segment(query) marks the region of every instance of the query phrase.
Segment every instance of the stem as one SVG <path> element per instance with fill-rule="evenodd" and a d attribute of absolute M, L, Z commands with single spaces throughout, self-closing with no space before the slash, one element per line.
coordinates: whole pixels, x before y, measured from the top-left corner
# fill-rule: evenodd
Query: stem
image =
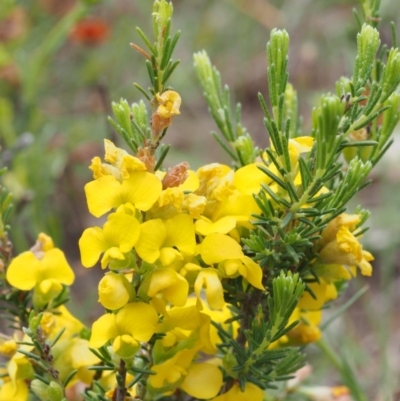
<path fill-rule="evenodd" d="M 118 384 L 118 386 L 116 390 L 116 401 L 124 401 L 126 396 L 127 390 L 125 386 L 127 373 L 125 361 L 121 358 L 120 365 L 118 371 L 119 374 L 121 378 L 121 380 Z M 121 385 L 122 382 L 122 387 Z"/>
<path fill-rule="evenodd" d="M 327 343 L 325 339 L 321 338 L 316 342 L 315 341 L 316 346 L 322 351 L 327 358 L 338 371 L 342 374 L 343 372 L 343 366 L 339 358 L 330 345 Z"/>

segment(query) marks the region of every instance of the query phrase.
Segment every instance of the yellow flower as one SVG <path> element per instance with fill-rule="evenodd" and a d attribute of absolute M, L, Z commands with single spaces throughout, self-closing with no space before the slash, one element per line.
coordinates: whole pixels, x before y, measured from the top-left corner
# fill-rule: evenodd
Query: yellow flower
<path fill-rule="evenodd" d="M 225 393 L 213 399 L 212 401 L 262 401 L 264 397 L 264 393 L 262 389 L 252 383 L 248 382 L 245 385 L 244 391 L 242 391 L 237 383 L 236 383 Z"/>
<path fill-rule="evenodd" d="M 195 223 L 195 230 L 197 234 L 204 236 L 214 233 L 227 234 L 236 227 L 236 220 L 234 217 L 230 216 L 223 217 L 218 220 L 214 222 L 207 218 L 202 215 Z"/>
<path fill-rule="evenodd" d="M 132 356 L 139 346 L 139 342 L 145 342 L 149 340 L 154 333 L 158 320 L 158 316 L 154 308 L 147 304 L 138 302 L 140 303 L 130 303 L 126 305 L 115 314 L 111 313 L 101 316 L 98 320 L 93 323 L 92 330 L 92 334 L 89 343 L 90 347 L 98 348 L 102 346 L 110 340 L 113 340 L 113 348 L 115 353 L 123 357 L 128 357 Z"/>
<path fill-rule="evenodd" d="M 301 153 L 305 153 L 310 152 L 313 146 L 314 140 L 314 138 L 309 136 L 301 136 L 293 139 L 289 139 L 289 153 L 292 165 L 293 166 L 297 165 L 297 162 L 299 157 Z"/>
<path fill-rule="evenodd" d="M 73 283 L 75 276 L 65 257 L 63 252 L 58 248 L 54 248 L 51 239 L 43 234 L 40 234 L 37 244 L 29 251 L 24 252 L 13 259 L 6 273 L 6 277 L 11 286 L 21 290 L 27 291 L 35 289 L 34 300 L 35 305 L 44 304 L 48 302 L 59 294 L 62 289 L 61 284 L 70 285 Z"/>
<path fill-rule="evenodd" d="M 63 337 L 71 337 L 78 334 L 85 328 L 84 324 L 72 315 L 64 305 L 62 305 L 55 310 L 56 313 L 44 312 L 40 323 L 41 327 L 46 335 L 49 339 L 53 339 L 63 328 L 64 330 Z"/>
<path fill-rule="evenodd" d="M 337 291 L 335 285 L 332 283 L 327 283 L 324 279 L 320 278 L 320 282 L 310 283 L 309 282 L 308 286 L 314 294 L 315 298 L 307 291 L 304 291 L 299 301 L 298 306 L 299 308 L 309 310 L 318 310 L 322 308 L 325 303 L 329 301 L 337 298 Z"/>
<path fill-rule="evenodd" d="M 168 220 L 154 219 L 141 224 L 141 234 L 135 248 L 139 256 L 148 263 L 153 263 L 160 259 L 163 266 L 167 266 L 179 259 L 183 259 L 183 255 L 193 255 L 196 247 L 193 219 L 189 216 L 184 214 L 180 214 Z"/>
<path fill-rule="evenodd" d="M 175 115 L 179 115 L 180 113 L 179 109 L 181 105 L 181 99 L 180 95 L 176 92 L 171 90 L 167 90 L 161 94 L 156 93 L 156 99 L 158 103 L 158 107 L 156 113 L 164 119 L 169 119 Z"/>
<path fill-rule="evenodd" d="M 190 298 L 184 307 L 177 307 L 169 308 L 162 322 L 158 326 L 156 331 L 166 333 L 166 336 L 160 341 L 164 347 L 171 347 L 181 340 L 190 337 L 192 346 L 205 353 L 211 355 L 215 354 L 217 350 L 211 338 L 211 333 L 213 328 L 209 314 L 201 312 L 195 305 L 195 298 Z M 156 353 L 154 358 L 158 361 L 164 358 Z"/>
<path fill-rule="evenodd" d="M 127 213 L 122 207 L 115 213 L 110 214 L 107 221 L 102 228 L 98 227 L 89 228 L 84 231 L 79 241 L 79 246 L 81 254 L 82 264 L 85 267 L 91 267 L 95 265 L 102 253 L 104 254 L 101 260 L 101 265 L 104 270 L 112 259 L 125 260 L 125 253 L 129 253 L 136 243 L 140 234 L 140 223 L 135 217 Z"/>
<path fill-rule="evenodd" d="M 207 302 L 211 309 L 221 309 L 225 304 L 223 293 L 223 288 L 220 280 L 219 275 L 217 270 L 212 268 L 204 268 L 200 270 L 194 285 L 195 292 L 199 300 L 200 298 L 202 288 L 204 288 L 206 296 Z"/>
<path fill-rule="evenodd" d="M 196 399 L 208 399 L 216 396 L 222 387 L 223 381 L 222 371 L 216 366 L 210 363 L 192 363 L 188 368 L 186 376 L 180 386 L 185 392 Z"/>
<path fill-rule="evenodd" d="M 350 267 L 357 266 L 360 268 L 362 274 L 366 276 L 371 276 L 372 272 L 372 267 L 369 262 L 374 259 L 370 253 L 363 250 L 361 245 L 358 240 L 347 227 L 341 226 L 336 234 L 336 238 L 325 245 L 319 252 L 319 261 L 325 264 L 342 264 Z"/>
<path fill-rule="evenodd" d="M 293 343 L 298 345 L 301 344 L 306 344 L 317 341 L 321 336 L 321 332 L 318 326 L 320 324 L 322 316 L 322 311 L 320 310 L 311 311 L 301 310 L 296 307 L 289 320 L 288 325 L 299 319 L 299 324 L 289 331 L 285 337 L 289 339 Z"/>
<path fill-rule="evenodd" d="M 192 363 L 193 358 L 197 352 L 197 348 L 189 350 L 185 349 L 177 352 L 173 357 L 160 364 L 153 365 L 152 370 L 156 371 L 156 375 L 151 376 L 149 380 L 150 384 L 153 388 L 161 388 L 165 391 L 170 391 L 178 387 L 182 389 L 191 396 L 197 399 L 208 399 L 217 395 L 223 383 L 222 373 L 218 367 L 210 363 Z"/>
<path fill-rule="evenodd" d="M 135 292 L 133 286 L 129 282 L 127 278 L 122 274 L 117 273 L 113 272 L 109 272 L 100 280 L 98 288 L 99 292 L 99 302 L 107 309 L 111 310 L 115 310 L 119 309 L 125 305 L 131 300 L 133 299 Z"/>
<path fill-rule="evenodd" d="M 264 286 L 262 284 L 262 271 L 259 265 L 250 258 L 244 255 L 240 245 L 232 238 L 226 235 L 214 233 L 205 237 L 200 247 L 200 253 L 204 262 L 210 265 L 216 263 L 220 263 L 227 277 L 234 276 L 238 273 L 244 277 L 249 283 L 260 290 L 264 290 Z"/>
<path fill-rule="evenodd" d="M 153 174 L 143 171 L 136 171 L 130 174 L 129 178 L 123 179 L 121 182 L 111 175 L 106 175 L 88 183 L 84 186 L 89 210 L 95 217 L 99 217 L 106 213 L 113 208 L 117 208 L 121 205 L 128 203 L 132 204 L 136 208 L 142 211 L 147 211 L 153 206 L 161 194 L 162 186 L 161 181 Z"/>
<path fill-rule="evenodd" d="M 272 179 L 257 167 L 262 166 L 266 168 L 265 164 L 261 163 L 253 163 L 240 168 L 235 172 L 234 177 L 234 184 L 238 190 L 242 193 L 246 195 L 258 194 L 261 189 L 261 184 L 265 184 L 267 185 L 271 183 Z"/>
<path fill-rule="evenodd" d="M 170 268 L 156 268 L 150 273 L 141 286 L 139 290 L 139 295 L 144 292 L 149 298 L 161 297 L 176 306 L 184 306 L 188 297 L 189 285 L 185 278 L 183 277 L 174 270 Z"/>
<path fill-rule="evenodd" d="M 0 338 L 0 354 L 1 354 L 9 358 L 10 358 L 14 355 L 17 350 L 18 346 L 15 340 L 13 339 L 6 339 L 4 340 Z"/>
<path fill-rule="evenodd" d="M 64 339 L 64 334 L 60 340 L 52 350 L 54 358 L 54 366 L 59 372 L 60 380 L 64 381 L 73 370 L 77 370 L 77 372 L 67 386 L 71 387 L 78 382 L 81 382 L 89 385 L 92 381 L 94 373 L 95 372 L 88 369 L 91 366 L 98 364 L 100 361 L 89 349 L 89 343 L 87 340 L 76 337 Z"/>
<path fill-rule="evenodd" d="M 29 390 L 27 385 L 24 380 L 19 380 L 14 383 L 8 381 L 1 384 L 0 387 L 0 401 L 27 401 L 29 397 Z"/>

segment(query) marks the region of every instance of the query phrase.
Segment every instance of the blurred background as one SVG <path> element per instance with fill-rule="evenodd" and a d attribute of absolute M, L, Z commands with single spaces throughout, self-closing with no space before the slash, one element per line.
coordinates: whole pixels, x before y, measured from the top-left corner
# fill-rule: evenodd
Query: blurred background
<path fill-rule="evenodd" d="M 4 183 L 14 194 L 15 211 L 12 220 L 12 238 L 16 253 L 28 249 L 34 242 L 39 232 L 45 232 L 53 237 L 56 244 L 64 250 L 79 279 L 73 288 L 76 313 L 89 324 L 97 315 L 97 277 L 92 286 L 87 284 L 87 270 L 81 267 L 77 242 L 84 228 L 95 224 L 87 210 L 82 186 L 92 178 L 88 166 L 95 155 L 103 156 L 103 139 L 108 138 L 124 146 L 107 122 L 111 102 L 125 97 L 130 103 L 141 99 L 141 94 L 133 86 L 134 81 L 147 88 L 148 81 L 143 57 L 129 47 L 130 41 L 142 45 L 136 26 L 151 36 L 151 20 L 152 0 L 105 0 L 92 4 L 68 0 L 0 0 L 0 125 L 1 165 L 8 165 L 9 171 L 4 177 Z M 354 0 L 173 0 L 175 15 L 171 32 L 183 31 L 174 56 L 182 61 L 169 83 L 183 96 L 181 115 L 175 119 L 164 142 L 174 145 L 165 165 L 169 166 L 187 160 L 193 169 L 210 162 L 230 162 L 208 133 L 215 128 L 193 69 L 193 52 L 205 49 L 221 73 L 223 81 L 229 85 L 235 100 L 242 103 L 244 124 L 262 148 L 268 144 L 256 93 L 267 95 L 265 44 L 273 27 L 285 28 L 290 36 L 289 66 L 290 80 L 298 93 L 304 136 L 309 133 L 311 108 L 322 92 L 335 91 L 335 81 L 343 75 L 351 76 L 356 49 L 357 26 L 351 10 L 361 2 Z M 400 301 L 399 269 L 400 265 L 400 182 L 399 135 L 397 131 L 394 145 L 373 173 L 373 184 L 361 192 L 349 212 L 359 203 L 371 210 L 370 231 L 364 235 L 364 247 L 375 255 L 374 276 L 365 280 L 361 278 L 348 290 L 349 296 L 367 284 L 370 289 L 327 330 L 326 337 L 355 370 L 371 400 L 391 400 L 400 388 L 400 323 L 396 306 Z M 391 47 L 390 20 L 400 32 L 400 8 L 398 0 L 382 0 L 380 29 L 382 42 Z M 338 384 L 340 380 L 331 368 L 311 346 L 308 351 L 311 355 L 315 373 L 311 381 L 319 384 Z M 336 309 L 347 300 L 345 295 L 332 309 Z M 88 276 L 96 275 L 94 268 Z"/>

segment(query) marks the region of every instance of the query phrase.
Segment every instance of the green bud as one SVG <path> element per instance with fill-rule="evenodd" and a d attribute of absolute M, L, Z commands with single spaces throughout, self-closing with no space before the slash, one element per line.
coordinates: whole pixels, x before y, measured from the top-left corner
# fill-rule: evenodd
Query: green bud
<path fill-rule="evenodd" d="M 268 76 L 270 96 L 272 106 L 274 107 L 278 106 L 280 95 L 285 92 L 287 77 L 286 69 L 288 60 L 289 36 L 286 30 L 273 29 L 271 32 L 270 40 L 267 45 L 268 72 Z"/>
<path fill-rule="evenodd" d="M 153 27 L 154 33 L 156 38 L 159 38 L 159 35 L 164 35 L 164 30 L 168 23 L 168 20 L 172 18 L 173 12 L 173 7 L 172 3 L 165 0 L 155 0 L 153 7 Z"/>
<path fill-rule="evenodd" d="M 398 47 L 397 49 L 392 48 L 389 52 L 387 64 L 384 69 L 382 79 L 383 90 L 380 98 L 380 102 L 386 101 L 389 97 L 396 89 L 400 83 L 400 55 Z"/>
<path fill-rule="evenodd" d="M 53 381 L 48 385 L 38 379 L 34 379 L 31 383 L 31 388 L 35 395 L 42 401 L 64 401 L 64 396 L 62 387 L 57 383 Z"/>
<path fill-rule="evenodd" d="M 285 122 L 288 118 L 291 121 L 290 126 L 290 131 L 289 136 L 292 138 L 296 137 L 298 133 L 298 106 L 297 93 L 292 86 L 289 82 L 286 87 L 284 99 L 284 109 L 283 113 Z"/>
<path fill-rule="evenodd" d="M 371 74 L 374 64 L 375 57 L 380 44 L 379 34 L 377 30 L 369 25 L 364 24 L 361 31 L 357 36 L 357 40 L 358 50 L 355 62 L 355 68 L 352 81 L 357 95 L 361 94 L 359 92 L 365 85 Z"/>
<path fill-rule="evenodd" d="M 335 95 L 328 94 L 321 98 L 319 107 L 313 110 L 313 128 L 318 130 L 321 136 L 321 139 L 328 143 L 334 142 L 333 141 L 338 132 L 338 126 L 341 118 L 344 112 L 345 104 Z"/>
<path fill-rule="evenodd" d="M 349 94 L 351 94 L 351 87 L 350 83 L 351 81 L 346 77 L 341 77 L 336 83 L 336 94 L 340 99 L 343 95 L 344 97 L 347 96 Z"/>
<path fill-rule="evenodd" d="M 254 160 L 254 146 L 253 141 L 249 134 L 247 132 L 246 134 L 241 136 L 236 139 L 236 141 L 232 142 L 233 147 L 236 148 L 241 155 L 242 160 L 244 165 L 251 164 Z"/>

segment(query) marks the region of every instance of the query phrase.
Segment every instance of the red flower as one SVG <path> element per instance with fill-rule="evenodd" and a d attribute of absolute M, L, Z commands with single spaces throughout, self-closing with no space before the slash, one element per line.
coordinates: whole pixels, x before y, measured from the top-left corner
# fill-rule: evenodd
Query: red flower
<path fill-rule="evenodd" d="M 97 18 L 91 18 L 89 19 L 85 19 L 80 21 L 75 25 L 71 34 L 71 38 L 76 42 L 81 43 L 87 45 L 96 45 L 104 42 L 107 37 L 109 33 L 109 27 L 107 23 L 101 19 Z"/>

